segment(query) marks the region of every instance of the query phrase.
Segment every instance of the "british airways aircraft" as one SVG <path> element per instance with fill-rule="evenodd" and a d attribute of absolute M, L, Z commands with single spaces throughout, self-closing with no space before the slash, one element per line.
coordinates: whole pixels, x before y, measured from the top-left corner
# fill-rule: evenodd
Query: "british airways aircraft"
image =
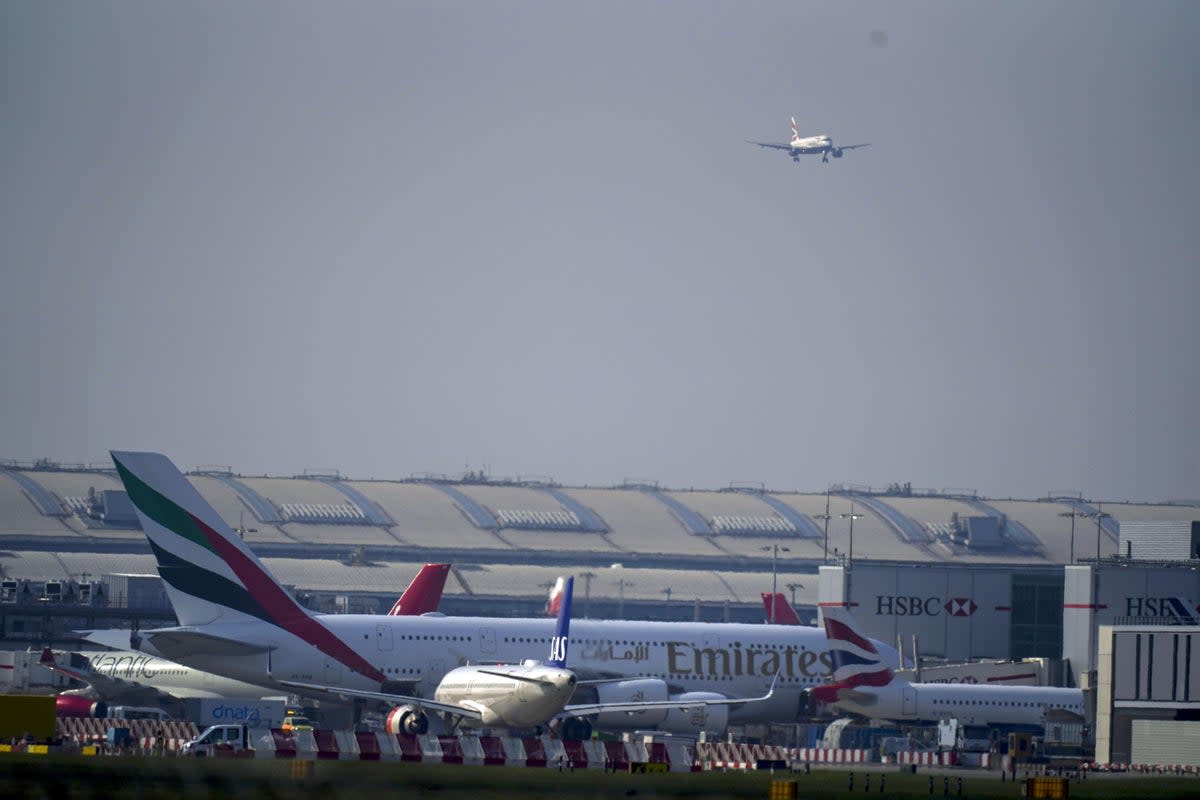
<path fill-rule="evenodd" d="M 882 659 L 874 642 L 862 635 L 847 608 L 829 605 L 821 610 L 834 664 L 833 683 L 815 688 L 812 693 L 815 700 L 843 711 L 877 719 L 930 722 L 953 717 L 968 725 L 1037 727 L 1053 720 L 1082 721 L 1085 710 L 1082 690 L 1069 688 L 928 683 L 911 683 L 895 675 L 892 668 Z"/>
<path fill-rule="evenodd" d="M 533 645 L 548 646 L 555 632 L 553 619 L 315 614 L 296 602 L 170 460 L 158 453 L 113 451 L 112 457 L 155 555 L 169 599 L 181 624 L 177 627 L 139 631 L 135 648 L 235 679 L 285 690 L 298 683 L 394 695 L 405 732 L 416 732 L 429 722 L 420 706 L 399 698 L 429 697 L 452 668 L 470 664 L 519 664 Z M 778 688 L 763 702 L 708 707 L 708 720 L 683 708 L 598 714 L 597 728 L 652 728 L 679 733 L 723 730 L 727 724 L 795 721 L 807 706 L 807 691 L 826 681 L 832 669 L 825 632 L 815 627 L 613 620 L 578 620 L 573 627 L 574 671 L 582 679 L 621 678 L 587 687 L 596 697 L 574 697 L 575 702 L 616 703 L 677 700 L 691 692 L 710 692 L 732 699 L 761 697 L 778 677 Z M 899 654 L 878 642 L 879 651 L 895 666 Z"/>
<path fill-rule="evenodd" d="M 747 142 L 763 147 L 787 151 L 793 161 L 798 162 L 801 155 L 821 155 L 821 161 L 826 164 L 831 154 L 835 159 L 843 157 L 844 151 L 869 146 L 869 142 L 850 145 L 835 145 L 829 135 L 817 135 L 806 137 L 800 137 L 797 130 L 797 124 L 793 116 L 791 122 L 792 137 L 788 143 L 772 142 L 764 142 L 747 140 Z"/>

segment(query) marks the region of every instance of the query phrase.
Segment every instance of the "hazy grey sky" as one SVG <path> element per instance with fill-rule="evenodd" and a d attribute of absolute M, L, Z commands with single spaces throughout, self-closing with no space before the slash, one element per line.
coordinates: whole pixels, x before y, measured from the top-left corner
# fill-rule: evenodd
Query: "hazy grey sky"
<path fill-rule="evenodd" d="M 185 468 L 222 463 L 248 474 L 334 467 L 355 478 L 488 467 L 494 475 L 550 475 L 568 484 L 611 484 L 633 476 L 687 488 L 760 480 L 772 488 L 820 491 L 833 482 L 974 488 L 987 495 L 1032 497 L 1069 489 L 1100 499 L 1200 498 L 1200 266 L 1199 262 L 1200 4 L 1194 2 L 816 3 L 610 2 L 13 2 L 0 4 L 0 458 L 104 462 L 108 448 L 161 449 Z M 803 131 L 873 145 L 828 165 L 750 146 L 744 139 L 785 140 L 793 113 Z"/>

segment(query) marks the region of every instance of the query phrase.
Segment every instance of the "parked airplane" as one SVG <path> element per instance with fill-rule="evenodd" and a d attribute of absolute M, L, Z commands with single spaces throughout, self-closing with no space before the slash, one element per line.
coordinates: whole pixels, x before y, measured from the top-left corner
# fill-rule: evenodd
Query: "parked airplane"
<path fill-rule="evenodd" d="M 891 666 L 881 657 L 876 644 L 861 633 L 847 609 L 837 606 L 821 608 L 834 665 L 833 683 L 813 689 L 813 699 L 844 711 L 876 719 L 926 721 L 954 718 L 967 725 L 1040 726 L 1053 719 L 1081 721 L 1085 712 L 1082 690 L 1068 688 L 937 683 L 911 683 L 895 675 Z"/>
<path fill-rule="evenodd" d="M 765 612 L 765 622 L 783 625 L 802 625 L 803 623 L 797 613 L 782 593 L 770 593 L 762 592 L 761 596 Z"/>
<path fill-rule="evenodd" d="M 591 724 L 580 718 L 605 714 L 674 710 L 698 713 L 706 720 L 705 708 L 713 706 L 732 706 L 769 700 L 774 690 L 774 681 L 766 694 L 758 698 L 731 699 L 715 693 L 692 692 L 673 700 L 568 704 L 577 687 L 577 676 L 567 665 L 573 577 L 568 577 L 560 600 L 555 633 L 550 641 L 549 660 L 490 666 L 469 665 L 452 669 L 439 682 L 432 701 L 390 693 L 344 689 L 334 686 L 284 681 L 289 688 L 381 701 L 394 706 L 385 723 L 386 731 L 393 733 L 407 732 L 404 714 L 429 710 L 453 718 L 452 730 L 461 725 L 506 729 L 540 727 L 556 719 L 569 725 L 564 730 L 570 738 L 586 739 L 590 736 Z M 427 719 L 420 718 L 421 732 L 425 731 Z"/>
<path fill-rule="evenodd" d="M 826 135 L 818 135 L 806 137 L 800 137 L 797 130 L 797 126 L 794 116 L 791 120 L 792 137 L 789 143 L 765 142 L 746 140 L 750 143 L 763 147 L 787 151 L 793 161 L 798 162 L 801 155 L 811 155 L 820 154 L 823 163 L 828 162 L 828 157 L 841 158 L 846 150 L 867 147 L 869 143 L 835 146 L 830 136 Z"/>
<path fill-rule="evenodd" d="M 84 688 L 67 690 L 56 695 L 56 712 L 58 717 L 103 717 L 110 705 L 160 706 L 176 717 L 182 715 L 182 699 L 187 698 L 260 698 L 279 691 L 264 686 L 233 679 L 141 652 L 124 650 L 71 652 L 60 662 L 50 648 L 45 648 L 40 659 L 40 665 L 85 684 Z M 389 615 L 416 615 L 437 610 L 450 564 L 429 563 L 424 565 L 389 611 Z M 107 631 L 120 644 L 129 642 L 130 631 Z"/>
<path fill-rule="evenodd" d="M 165 455 L 113 451 L 114 463 L 148 537 L 180 626 L 139 632 L 137 647 L 202 669 L 279 689 L 296 682 L 411 696 L 431 693 L 452 666 L 473 663 L 518 663 L 532 644 L 549 645 L 555 623 L 548 619 L 315 614 L 299 606 Z M 706 691 L 732 699 L 761 695 L 777 673 L 780 687 L 769 701 L 713 710 L 720 724 L 705 722 L 703 730 L 723 729 L 728 723 L 793 722 L 807 702 L 804 691 L 825 681 L 832 668 L 824 632 L 814 627 L 580 620 L 575 624 L 579 658 L 574 671 L 583 678 L 624 678 L 590 687 L 599 703 L 678 699 L 682 692 Z M 603 728 L 657 728 L 684 733 L 698 729 L 694 717 L 678 710 L 653 710 L 636 714 L 600 714 L 596 725 Z M 411 706 L 401 715 L 404 729 L 417 730 L 424 724 L 422 710 Z"/>

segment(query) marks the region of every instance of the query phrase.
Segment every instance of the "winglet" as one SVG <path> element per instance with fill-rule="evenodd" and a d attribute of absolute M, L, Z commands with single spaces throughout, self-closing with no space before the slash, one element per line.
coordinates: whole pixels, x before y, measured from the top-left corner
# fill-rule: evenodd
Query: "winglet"
<path fill-rule="evenodd" d="M 547 666 L 562 668 L 566 667 L 568 649 L 571 602 L 573 590 L 573 575 L 566 578 L 557 620 L 555 635 L 551 640 L 550 656 Z"/>

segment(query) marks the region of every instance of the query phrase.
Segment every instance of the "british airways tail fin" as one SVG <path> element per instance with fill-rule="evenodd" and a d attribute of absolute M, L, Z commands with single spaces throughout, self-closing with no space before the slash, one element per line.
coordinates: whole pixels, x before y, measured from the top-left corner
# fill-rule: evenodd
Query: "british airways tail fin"
<path fill-rule="evenodd" d="M 791 124 L 791 128 L 792 136 L 791 140 L 793 143 L 799 140 L 797 125 L 794 115 L 790 120 Z"/>
<path fill-rule="evenodd" d="M 546 665 L 559 668 L 566 668 L 569 639 L 569 631 L 572 595 L 573 589 L 573 576 L 569 576 L 566 580 L 561 597 L 561 604 L 558 614 L 555 635 L 551 640 L 550 655 Z"/>
<path fill-rule="evenodd" d="M 834 669 L 832 678 L 835 683 L 845 688 L 852 688 L 860 686 L 885 686 L 893 680 L 894 672 L 873 641 L 862 632 L 847 609 L 842 606 L 823 606 L 821 611 Z"/>
<path fill-rule="evenodd" d="M 387 614 L 391 616 L 412 616 L 437 611 L 451 564 L 427 563 L 421 569 Z"/>

